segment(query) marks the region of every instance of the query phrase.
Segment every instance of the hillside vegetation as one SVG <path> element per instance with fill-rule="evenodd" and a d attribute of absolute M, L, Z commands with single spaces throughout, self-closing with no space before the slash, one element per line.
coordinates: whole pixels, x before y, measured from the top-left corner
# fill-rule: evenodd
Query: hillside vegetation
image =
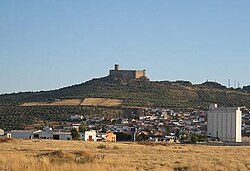
<path fill-rule="evenodd" d="M 217 83 L 212 82 L 208 82 L 198 85 L 193 85 L 187 81 L 182 81 L 170 82 L 166 81 L 158 82 L 140 80 L 124 82 L 111 79 L 108 77 L 98 79 L 94 79 L 85 83 L 63 88 L 56 90 L 36 92 L 31 92 L 7 94 L 0 96 L 0 105 L 18 105 L 29 102 L 43 102 L 47 104 L 69 105 L 65 101 L 72 99 L 70 104 L 82 103 L 78 100 L 86 98 L 104 98 L 121 100 L 123 106 L 134 106 L 157 107 L 182 108 L 206 108 L 211 103 L 217 103 L 224 106 L 245 106 L 250 107 L 250 93 L 242 89 L 229 89 Z M 57 103 L 56 99 L 62 100 Z M 34 103 L 35 106 L 38 103 Z"/>
<path fill-rule="evenodd" d="M 123 113 L 124 108 L 139 107 L 163 107 L 177 110 L 196 109 L 207 109 L 210 103 L 216 103 L 222 106 L 245 106 L 250 108 L 250 96 L 249 87 L 247 86 L 242 89 L 229 89 L 217 83 L 212 82 L 208 82 L 198 85 L 194 85 L 187 81 L 178 81 L 174 82 L 164 81 L 159 82 L 155 81 L 141 80 L 133 80 L 129 81 L 115 80 L 109 77 L 103 77 L 105 78 L 94 79 L 84 83 L 63 88 L 56 90 L 36 92 L 29 92 L 8 94 L 0 95 L 0 128 L 9 130 L 10 129 L 23 129 L 27 125 L 33 125 L 39 122 L 54 121 L 59 122 L 68 121 L 71 115 L 83 115 L 86 117 L 91 116 L 107 116 L 109 117 L 118 116 Z"/>
<path fill-rule="evenodd" d="M 229 146 L 219 146 L 196 145 L 166 144 L 162 145 L 157 143 L 142 144 L 132 143 L 115 143 L 93 142 L 71 141 L 47 140 L 8 140 L 5 142 L 0 143 L 0 170 L 7 170 L 18 171 L 23 170 L 32 171 L 59 170 L 64 171 L 69 170 L 90 171 L 94 170 L 103 171 L 143 171 L 147 170 L 158 171 L 168 171 L 181 170 L 186 171 L 190 170 L 199 171 L 230 170 L 237 170 L 246 171 L 250 169 L 250 160 L 249 156 L 250 148 L 249 146 L 239 146 L 235 147 Z"/>
<path fill-rule="evenodd" d="M 51 122 L 55 122 L 62 123 L 66 121 L 70 121 L 70 116 L 73 115 L 84 115 L 84 117 L 99 117 L 112 118 L 120 116 L 122 114 L 122 110 L 118 109 L 98 107 L 73 106 L 29 106 L 25 107 L 19 106 L 0 106 L 0 128 L 5 130 L 18 129 L 23 129 L 28 126 L 31 125 L 35 125 L 42 122 L 45 124 L 47 121 Z"/>

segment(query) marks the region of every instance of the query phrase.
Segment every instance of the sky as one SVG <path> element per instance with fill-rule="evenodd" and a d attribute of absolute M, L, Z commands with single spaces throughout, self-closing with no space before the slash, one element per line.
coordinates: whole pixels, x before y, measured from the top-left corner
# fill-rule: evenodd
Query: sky
<path fill-rule="evenodd" d="M 109 70 L 113 68 L 115 63 L 120 64 L 121 69 L 146 69 L 149 80 L 188 80 L 194 83 L 201 83 L 207 80 L 216 81 L 224 85 L 228 84 L 230 78 L 232 86 L 235 80 L 239 81 L 241 86 L 250 85 L 249 75 L 250 71 L 250 0 L 211 0 L 207 1 L 195 0 L 128 0 L 124 1 L 110 0 L 44 0 L 40 1 L 28 0 L 0 0 L 0 94 L 16 92 L 50 90 L 81 83 L 91 79 L 106 76 Z"/>

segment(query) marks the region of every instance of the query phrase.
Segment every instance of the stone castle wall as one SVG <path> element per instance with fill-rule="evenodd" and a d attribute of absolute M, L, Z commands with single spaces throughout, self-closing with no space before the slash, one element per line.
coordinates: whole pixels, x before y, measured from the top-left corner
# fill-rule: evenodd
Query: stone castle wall
<path fill-rule="evenodd" d="M 145 70 L 136 70 L 135 73 L 135 78 L 139 78 L 145 76 L 146 76 L 146 74 Z"/>
<path fill-rule="evenodd" d="M 136 77 L 135 71 L 123 70 L 117 70 L 119 71 L 115 70 L 110 70 L 110 75 L 113 76 L 124 79 L 135 79 Z"/>
<path fill-rule="evenodd" d="M 115 65 L 115 69 L 114 70 L 110 70 L 109 74 L 110 76 L 114 76 L 122 79 L 137 79 L 144 76 L 146 77 L 146 71 L 144 70 L 119 70 L 119 65 Z"/>

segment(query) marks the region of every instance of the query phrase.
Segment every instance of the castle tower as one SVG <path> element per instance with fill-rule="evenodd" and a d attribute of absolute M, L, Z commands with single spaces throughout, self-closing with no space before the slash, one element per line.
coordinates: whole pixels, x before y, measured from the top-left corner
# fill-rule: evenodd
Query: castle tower
<path fill-rule="evenodd" d="M 114 70 L 117 71 L 119 70 L 119 65 L 117 64 L 115 64 L 115 66 Z"/>

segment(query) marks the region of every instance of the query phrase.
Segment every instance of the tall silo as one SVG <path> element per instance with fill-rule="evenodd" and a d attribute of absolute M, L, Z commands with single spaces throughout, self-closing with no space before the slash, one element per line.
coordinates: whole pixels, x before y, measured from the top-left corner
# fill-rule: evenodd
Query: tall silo
<path fill-rule="evenodd" d="M 208 117 L 207 122 L 207 135 L 213 137 L 218 137 L 221 141 L 236 142 L 241 142 L 241 121 L 242 113 L 239 107 L 226 107 L 228 108 L 221 107 L 217 107 L 217 105 L 213 104 L 214 105 L 210 105 L 209 110 L 207 116 Z"/>

